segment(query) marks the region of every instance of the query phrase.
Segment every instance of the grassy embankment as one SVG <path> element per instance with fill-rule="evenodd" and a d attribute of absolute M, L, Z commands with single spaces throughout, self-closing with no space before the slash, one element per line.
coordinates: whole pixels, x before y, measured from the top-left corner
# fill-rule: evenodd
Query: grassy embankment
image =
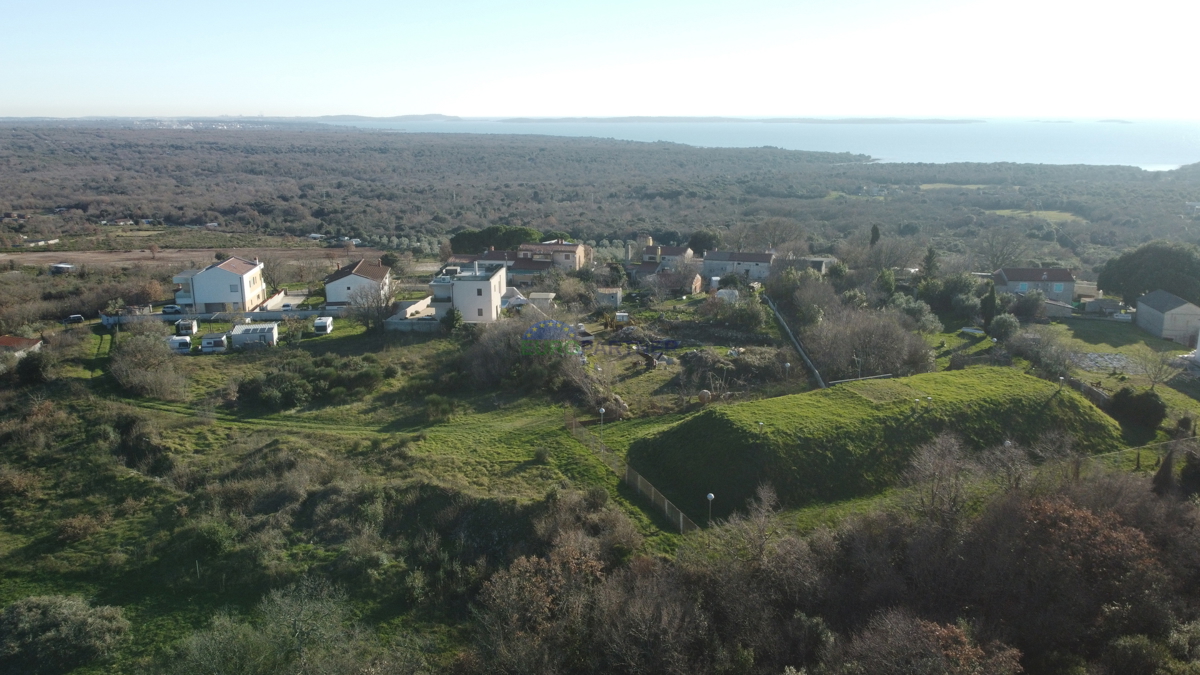
<path fill-rule="evenodd" d="M 681 508 L 698 518 L 706 514 L 705 494 L 711 491 L 722 496 L 713 513 L 724 516 L 742 505 L 760 483 L 772 483 L 786 506 L 798 506 L 815 502 L 844 500 L 877 493 L 894 484 L 915 448 L 944 431 L 956 432 L 972 447 L 984 447 L 1006 441 L 1029 442 L 1050 431 L 1064 431 L 1076 437 L 1078 448 L 1091 453 L 1112 452 L 1122 447 L 1120 426 L 1073 391 L 1008 368 L 976 368 L 920 375 L 909 378 L 858 382 L 825 390 L 715 408 L 693 415 L 654 435 L 629 443 L 628 459 L 638 469 Z"/>

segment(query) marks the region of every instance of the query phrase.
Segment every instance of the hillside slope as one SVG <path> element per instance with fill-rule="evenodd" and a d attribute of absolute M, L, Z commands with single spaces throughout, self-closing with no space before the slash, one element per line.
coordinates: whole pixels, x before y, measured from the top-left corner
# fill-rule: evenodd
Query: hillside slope
<path fill-rule="evenodd" d="M 1009 440 L 1025 444 L 1046 433 L 1060 430 L 1075 436 L 1078 448 L 1094 454 L 1121 448 L 1120 428 L 1114 421 L 1072 390 L 1004 368 L 974 368 L 966 370 L 925 374 L 902 379 L 863 381 L 818 391 L 709 409 L 630 446 L 628 460 L 681 508 L 697 517 L 706 515 L 705 493 L 717 494 L 712 514 L 722 516 L 743 505 L 760 483 L 772 483 L 784 504 L 792 506 L 871 494 L 892 484 L 906 465 L 914 449 L 946 430 L 959 434 L 971 447 L 982 448 Z"/>

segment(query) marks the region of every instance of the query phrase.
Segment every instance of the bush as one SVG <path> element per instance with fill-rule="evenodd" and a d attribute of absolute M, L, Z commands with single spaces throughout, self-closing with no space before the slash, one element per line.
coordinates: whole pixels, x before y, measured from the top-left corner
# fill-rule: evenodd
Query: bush
<path fill-rule="evenodd" d="M 119 608 L 104 606 L 91 608 L 82 598 L 59 596 L 39 596 L 25 598 L 8 605 L 0 616 L 0 673 L 43 674 L 64 673 L 108 655 L 128 633 L 129 625 Z"/>
<path fill-rule="evenodd" d="M 1020 322 L 1013 314 L 1005 313 L 995 316 L 988 330 L 989 334 L 1000 342 L 1005 342 L 1014 336 L 1020 329 Z"/>
<path fill-rule="evenodd" d="M 969 320 L 973 319 L 979 315 L 981 307 L 981 301 L 972 295 L 965 294 L 955 295 L 951 302 L 952 309 L 958 317 Z"/>
<path fill-rule="evenodd" d="M 1022 296 L 1019 296 L 1009 309 L 1012 313 L 1024 318 L 1033 318 L 1042 314 L 1045 302 L 1045 294 L 1039 290 L 1032 290 Z"/>
<path fill-rule="evenodd" d="M 150 332 L 127 335 L 121 338 L 111 352 L 110 371 L 120 385 L 135 394 L 169 400 L 180 400 L 186 395 L 186 380 L 175 371 L 175 360 L 179 357 L 173 354 L 161 335 Z M 145 322 L 146 327 L 154 325 L 161 327 L 162 324 Z M 134 324 L 131 330 L 142 325 Z"/>
<path fill-rule="evenodd" d="M 1152 390 L 1146 390 L 1136 394 L 1131 387 L 1124 387 L 1113 395 L 1108 404 L 1108 412 L 1115 419 L 1124 423 L 1155 429 L 1167 418 L 1167 406 L 1158 393 Z"/>
<path fill-rule="evenodd" d="M 40 384 L 47 382 L 51 376 L 52 360 L 49 354 L 40 350 L 26 355 L 18 361 L 15 369 L 18 381 L 25 386 Z"/>
<path fill-rule="evenodd" d="M 823 322 L 805 332 L 803 339 L 818 369 L 827 380 L 835 380 L 874 375 L 889 374 L 900 376 L 930 371 L 932 367 L 931 353 L 923 338 L 905 329 L 901 316 L 888 312 L 847 311 Z"/>
<path fill-rule="evenodd" d="M 892 297 L 888 304 L 889 307 L 898 311 L 913 320 L 919 332 L 928 333 L 937 333 L 943 331 L 943 326 L 927 303 L 904 294 L 897 294 Z"/>
<path fill-rule="evenodd" d="M 1155 675 L 1160 672 L 1159 668 L 1171 660 L 1168 650 L 1143 635 L 1127 635 L 1113 640 L 1104 651 L 1102 661 L 1110 673 L 1125 675 Z"/>

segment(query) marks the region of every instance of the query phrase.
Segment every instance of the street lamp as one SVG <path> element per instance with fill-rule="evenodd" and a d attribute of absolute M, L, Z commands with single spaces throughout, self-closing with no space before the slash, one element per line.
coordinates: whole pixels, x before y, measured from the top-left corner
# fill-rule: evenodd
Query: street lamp
<path fill-rule="evenodd" d="M 600 420 L 600 439 L 603 444 L 603 423 L 605 408 L 599 408 Z"/>
<path fill-rule="evenodd" d="M 1059 390 L 1061 391 L 1065 383 L 1065 378 L 1062 376 L 1059 377 L 1060 385 Z"/>
<path fill-rule="evenodd" d="M 790 375 L 790 369 L 791 365 L 789 361 L 784 364 L 785 366 L 785 379 L 789 379 Z"/>
<path fill-rule="evenodd" d="M 707 496 L 709 513 L 708 514 L 708 525 L 711 526 L 712 512 L 712 503 L 715 497 L 713 493 L 708 493 Z"/>
<path fill-rule="evenodd" d="M 764 423 L 760 421 L 758 424 L 760 432 L 760 435 L 763 431 L 763 429 Z"/>

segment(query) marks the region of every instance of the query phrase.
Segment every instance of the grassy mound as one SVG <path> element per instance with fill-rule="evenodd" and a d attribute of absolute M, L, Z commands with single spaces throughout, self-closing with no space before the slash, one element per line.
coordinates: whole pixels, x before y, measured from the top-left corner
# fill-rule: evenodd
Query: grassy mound
<path fill-rule="evenodd" d="M 1094 454 L 1122 448 L 1119 425 L 1075 392 L 1006 368 L 974 368 L 966 370 L 925 374 L 903 379 L 864 381 L 806 393 L 709 409 L 630 446 L 628 457 L 631 463 L 681 508 L 698 518 L 706 515 L 705 493 L 714 492 L 713 515 L 725 515 L 742 506 L 761 482 L 773 484 L 784 504 L 792 506 L 873 494 L 894 483 L 915 448 L 944 431 L 955 432 L 976 449 L 1010 440 L 1025 444 L 1048 432 L 1062 430 L 1076 437 L 1078 448 Z"/>

